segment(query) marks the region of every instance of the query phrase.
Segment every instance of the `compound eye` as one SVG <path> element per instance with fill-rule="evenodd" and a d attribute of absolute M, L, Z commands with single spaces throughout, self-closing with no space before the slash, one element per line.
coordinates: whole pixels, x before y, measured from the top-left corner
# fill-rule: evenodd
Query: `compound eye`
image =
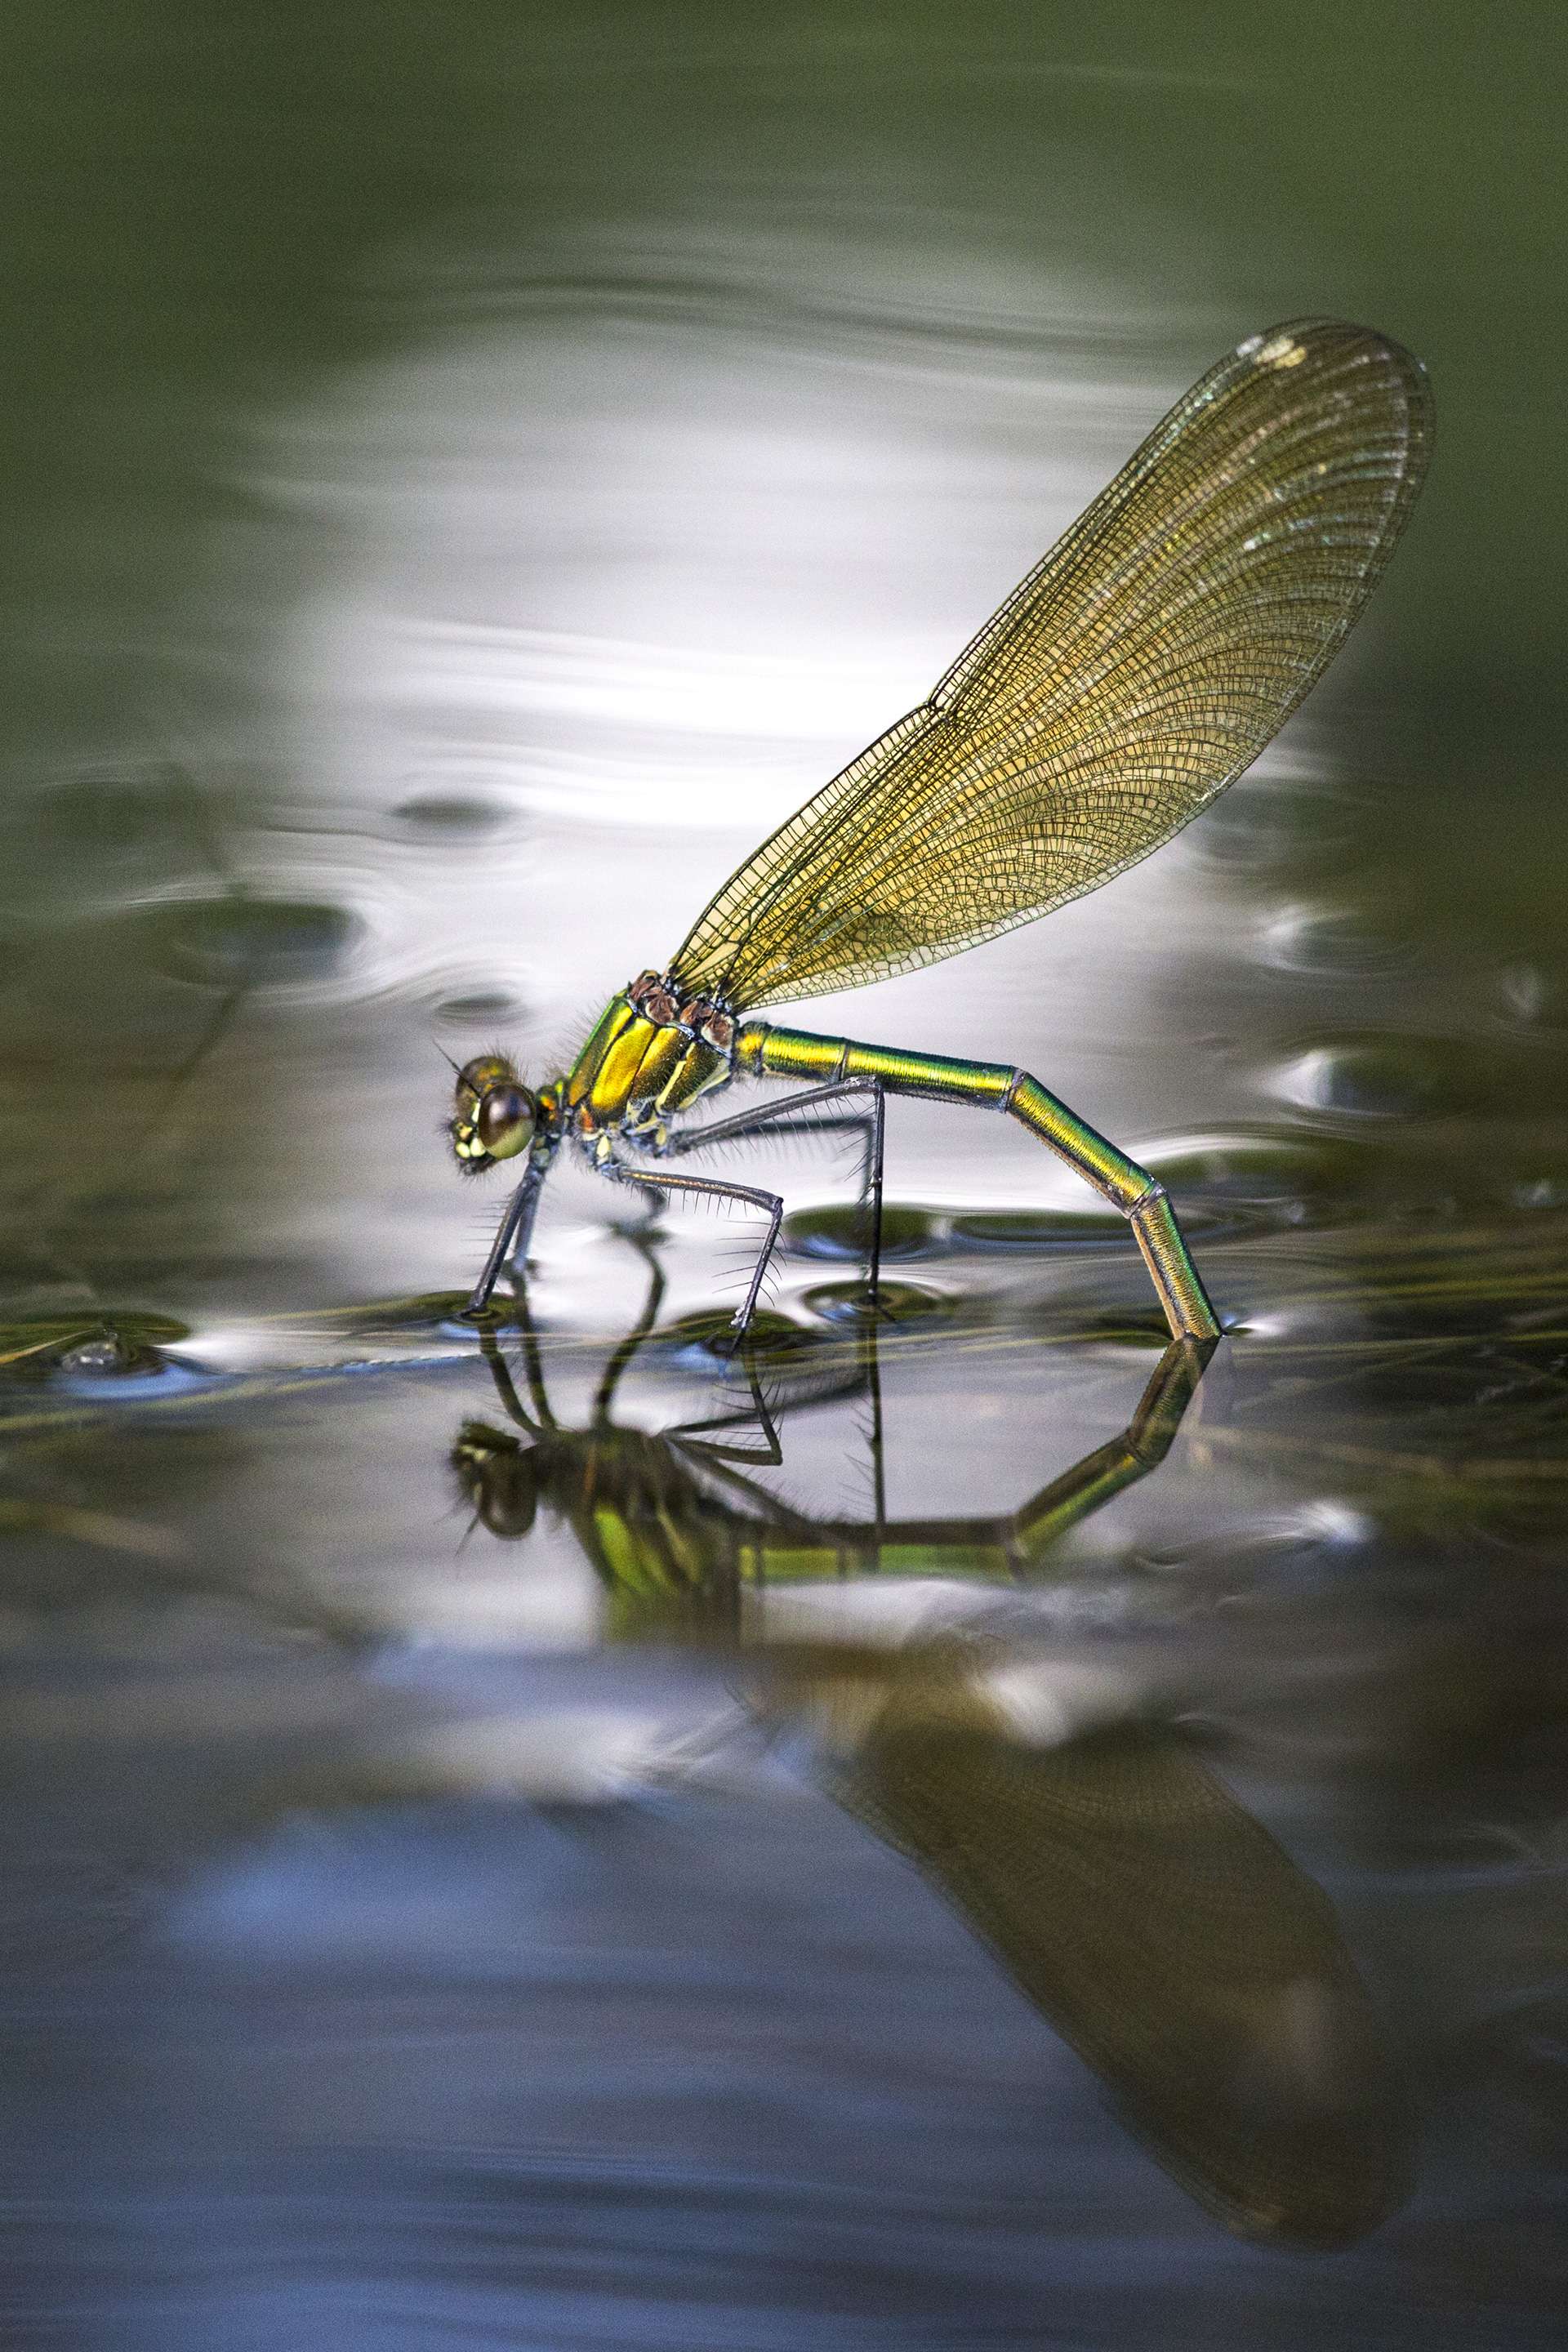
<path fill-rule="evenodd" d="M 515 1085 L 516 1073 L 510 1063 L 494 1054 L 473 1058 L 459 1072 L 457 1081 L 457 1092 L 459 1097 L 466 1092 L 479 1100 L 493 1088 Z"/>
<path fill-rule="evenodd" d="M 534 1100 L 527 1090 L 512 1083 L 491 1087 L 482 1097 L 475 1124 L 480 1142 L 490 1158 L 500 1160 L 517 1155 L 531 1139 L 534 1123 Z"/>

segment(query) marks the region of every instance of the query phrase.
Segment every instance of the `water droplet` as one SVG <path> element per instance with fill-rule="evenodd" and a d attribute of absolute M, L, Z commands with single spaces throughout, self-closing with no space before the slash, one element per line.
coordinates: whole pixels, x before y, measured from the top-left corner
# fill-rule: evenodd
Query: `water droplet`
<path fill-rule="evenodd" d="M 115 1400 L 160 1396 L 213 1385 L 216 1377 L 206 1368 L 129 1338 L 124 1331 L 93 1336 L 59 1357 L 54 1369 L 59 1384 L 79 1397 Z"/>
<path fill-rule="evenodd" d="M 163 1352 L 167 1344 L 189 1337 L 189 1326 L 169 1318 L 142 1312 L 107 1316 L 100 1306 L 71 1315 L 36 1316 L 0 1325 L 0 1362 L 28 1373 L 49 1372 L 73 1378 L 116 1381 L 159 1373 L 168 1360 Z"/>
<path fill-rule="evenodd" d="M 67 1375 L 92 1377 L 136 1377 L 158 1370 L 163 1360 L 155 1349 L 133 1345 L 117 1334 L 107 1333 L 94 1337 L 68 1349 L 58 1360 L 58 1369 Z"/>

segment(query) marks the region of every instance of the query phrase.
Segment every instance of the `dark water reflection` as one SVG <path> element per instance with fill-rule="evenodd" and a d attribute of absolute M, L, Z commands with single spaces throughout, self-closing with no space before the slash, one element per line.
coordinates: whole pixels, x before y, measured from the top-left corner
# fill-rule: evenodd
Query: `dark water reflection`
<path fill-rule="evenodd" d="M 1041 2303 L 1132 2329 L 1155 2286 L 1178 2334 L 1204 2341 L 1217 2278 L 1258 2297 L 1198 2205 L 1259 2244 L 1356 2246 L 1279 2288 L 1275 2341 L 1302 2324 L 1343 2326 L 1400 2274 L 1451 2272 L 1455 2227 L 1521 2231 L 1506 2279 L 1477 2253 L 1448 2292 L 1523 2333 L 1531 2220 L 1562 2133 L 1557 1480 L 1561 1390 L 1546 1315 L 1563 1281 L 1538 1250 L 1522 1318 L 1519 1254 L 1469 1235 L 1466 1318 L 1450 1312 L 1447 1250 L 1381 1239 L 1374 1276 L 1344 1231 L 1311 1253 L 1239 1234 L 1210 1250 L 1235 1291 L 1268 1287 L 1279 1326 L 1226 1341 L 1205 1374 L 1146 1344 L 1138 1282 L 1107 1255 L 949 1259 L 959 1303 L 934 1339 L 917 1311 L 879 1334 L 778 1316 L 747 1379 L 714 1367 L 710 1318 L 647 1318 L 647 1342 L 458 1338 L 439 1300 L 247 1329 L 248 1370 L 142 1333 L 112 1398 L 103 1343 L 60 1328 L 12 1366 L 6 1945 L 39 2276 L 196 2336 L 235 2310 L 259 2342 L 286 2288 L 314 2310 L 342 2278 L 374 2283 L 382 2332 L 418 2340 L 396 2283 L 496 2329 L 522 2304 L 568 2341 L 605 2307 L 614 2340 L 649 2341 L 649 2294 L 719 2341 L 743 2279 L 754 2341 L 864 2340 L 865 2313 L 966 2342 L 975 2323 L 1031 2341 Z M 1061 1293 L 1064 1269 L 1091 1313 L 1128 1301 L 1124 1334 L 1095 1341 Z M 629 1293 L 648 1279 L 624 1241 L 613 1252 Z"/>
<path fill-rule="evenodd" d="M 1435 11 L 1416 51 L 1389 26 L 1131 8 L 1100 28 L 982 11 L 780 8 L 740 46 L 721 11 L 580 7 L 538 24 L 466 0 L 430 36 L 378 10 L 233 26 L 80 3 L 19 31 L 0 100 L 23 193 L 5 263 L 8 696 L 0 723 L 0 1480 L 7 2342 L 723 2347 L 1555 2342 L 1568 2094 L 1563 1684 L 1568 1206 L 1553 338 L 1539 297 L 1561 238 L 1551 41 Z M 850 1167 L 808 1139 L 747 1161 L 792 1203 L 778 1295 L 750 1371 L 715 1354 L 747 1234 L 679 1217 L 651 1238 L 580 1175 L 547 1204 L 529 1297 L 488 1348 L 454 1318 L 494 1207 L 454 1182 L 437 1130 L 444 1064 L 500 1039 L 541 1071 L 779 815 L 910 703 L 1195 370 L 1249 328 L 1313 307 L 1376 318 L 1432 362 L 1443 440 L 1426 504 L 1353 654 L 1252 778 L 1158 859 L 1043 927 L 835 1009 L 865 1034 L 1029 1063 L 1171 1186 L 1232 1332 L 1194 1386 L 1125 1239 L 1018 1137 L 901 1104 L 890 1131 L 890 1320 L 866 1329 Z"/>

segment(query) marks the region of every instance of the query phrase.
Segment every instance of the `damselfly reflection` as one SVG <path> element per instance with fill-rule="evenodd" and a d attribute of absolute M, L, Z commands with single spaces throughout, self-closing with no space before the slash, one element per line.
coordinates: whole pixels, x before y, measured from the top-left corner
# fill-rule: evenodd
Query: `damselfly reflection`
<path fill-rule="evenodd" d="M 623 1634 L 742 1633 L 754 1720 L 807 1732 L 822 1783 L 839 1803 L 910 1859 L 996 1956 L 1020 1990 L 1093 2069 L 1158 2163 L 1228 2228 L 1262 2241 L 1320 2246 L 1347 2244 L 1382 2220 L 1401 2194 L 1404 2126 L 1373 2011 L 1323 1895 L 1209 1772 L 1190 1739 L 1168 1721 L 1146 1719 L 1141 1692 L 1098 1684 L 1088 1706 L 1068 1661 L 947 1622 L 900 1643 L 784 1635 L 756 1611 L 771 1589 L 970 1576 L 1028 1587 L 1047 1573 L 1058 1538 L 1164 1460 L 1196 1391 L 1212 1343 L 1172 1340 L 1127 1427 L 1011 1512 L 942 1519 L 889 1517 L 883 1504 L 878 1327 L 871 1321 L 856 1336 L 857 1382 L 872 1402 L 873 1507 L 864 1519 L 817 1519 L 786 1507 L 741 1465 L 778 1462 L 781 1439 L 752 1371 L 751 1409 L 652 1437 L 615 1426 L 616 1386 L 653 1329 L 658 1276 L 641 1322 L 607 1367 L 586 1425 L 563 1429 L 551 1407 L 538 1340 L 523 1322 L 522 1394 L 496 1338 L 485 1349 L 512 1430 L 466 1423 L 452 1457 L 467 1497 L 493 1535 L 525 1537 L 542 1503 L 568 1524 L 610 1593 L 613 1623 Z"/>
<path fill-rule="evenodd" d="M 569 1526 L 625 1615 L 676 1614 L 687 1625 L 736 1623 L 743 1593 L 767 1585 L 911 1567 L 1007 1580 L 1028 1577 L 1069 1528 L 1156 1467 L 1167 1455 L 1215 1343 L 1171 1340 L 1124 1432 L 1058 1475 L 1015 1511 L 961 1517 L 890 1517 L 886 1510 L 879 1340 L 874 1319 L 811 1360 L 797 1377 L 774 1365 L 771 1404 L 752 1359 L 744 1365 L 750 1397 L 745 1406 L 651 1433 L 616 1423 L 617 1388 L 637 1355 L 653 1340 L 664 1281 L 651 1244 L 633 1235 L 651 1271 L 639 1321 L 609 1358 L 585 1425 L 563 1429 L 551 1404 L 540 1342 L 521 1295 L 517 1307 L 526 1406 L 498 1335 L 487 1330 L 480 1341 L 507 1417 L 521 1436 L 477 1420 L 464 1423 L 452 1463 L 479 1520 L 503 1539 L 527 1536 L 542 1502 Z M 792 1507 L 749 1473 L 784 1462 L 776 1419 L 788 1411 L 847 1400 L 866 1401 L 871 1509 L 864 1517 L 830 1517 Z"/>
<path fill-rule="evenodd" d="M 1425 471 L 1432 420 L 1424 373 L 1405 351 L 1372 330 L 1310 320 L 1250 337 L 1202 377 L 961 656 L 923 704 L 895 724 L 772 836 L 716 895 L 666 968 L 647 970 L 612 1000 L 567 1074 L 531 1092 L 504 1055 L 479 1056 L 458 1072 L 450 1139 L 467 1173 L 520 1158 L 525 1169 L 468 1305 L 482 1313 L 506 1265 L 525 1255 L 543 1179 L 567 1139 L 605 1176 L 655 1192 L 734 1201 L 763 1213 L 767 1231 L 733 1328 L 750 1327 L 784 1216 L 783 1200 L 759 1188 L 674 1171 L 675 1157 L 753 1136 L 799 1115 L 858 1122 L 867 1135 L 871 1300 L 879 1276 L 884 1097 L 900 1093 L 1006 1112 L 1065 1160 L 1128 1219 L 1174 1338 L 1213 1339 L 1219 1328 L 1163 1185 L 1020 1068 L 813 1035 L 754 1018 L 765 1007 L 871 982 L 960 952 L 1093 890 L 1159 848 L 1250 765 L 1327 667 L 1361 611 L 1402 531 Z M 739 1076 L 808 1080 L 804 1091 L 699 1128 L 682 1124 L 695 1105 Z"/>

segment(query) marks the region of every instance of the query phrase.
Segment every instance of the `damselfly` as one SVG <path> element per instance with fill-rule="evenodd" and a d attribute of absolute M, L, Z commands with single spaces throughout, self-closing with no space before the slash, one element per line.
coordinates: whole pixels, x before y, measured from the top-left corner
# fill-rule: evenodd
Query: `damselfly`
<path fill-rule="evenodd" d="M 1421 365 L 1383 335 L 1345 323 L 1309 320 L 1250 337 L 1200 379 L 976 637 L 924 701 L 853 761 L 722 886 L 668 966 L 646 971 L 611 1001 L 568 1073 L 532 1093 L 503 1056 L 473 1059 L 458 1074 L 450 1139 L 466 1172 L 521 1157 L 526 1164 L 467 1310 L 481 1313 L 509 1260 L 525 1255 L 542 1182 L 568 1139 L 604 1175 L 652 1194 L 706 1194 L 761 1210 L 767 1228 L 734 1328 L 751 1322 L 784 1212 L 777 1194 L 673 1169 L 681 1155 L 756 1135 L 800 1114 L 859 1124 L 867 1136 L 871 1301 L 879 1277 L 884 1097 L 913 1095 L 1007 1113 L 1055 1151 L 1128 1219 L 1174 1336 L 1212 1339 L 1219 1328 L 1163 1187 L 1024 1070 L 1005 1062 L 967 1061 L 802 1032 L 756 1017 L 771 1006 L 867 983 L 931 962 L 1018 926 L 1102 885 L 1162 845 L 1250 765 L 1314 683 L 1348 634 L 1400 535 L 1423 477 L 1431 437 L 1431 402 Z M 686 1115 L 738 1075 L 808 1081 L 804 1089 L 693 1128 Z"/>

